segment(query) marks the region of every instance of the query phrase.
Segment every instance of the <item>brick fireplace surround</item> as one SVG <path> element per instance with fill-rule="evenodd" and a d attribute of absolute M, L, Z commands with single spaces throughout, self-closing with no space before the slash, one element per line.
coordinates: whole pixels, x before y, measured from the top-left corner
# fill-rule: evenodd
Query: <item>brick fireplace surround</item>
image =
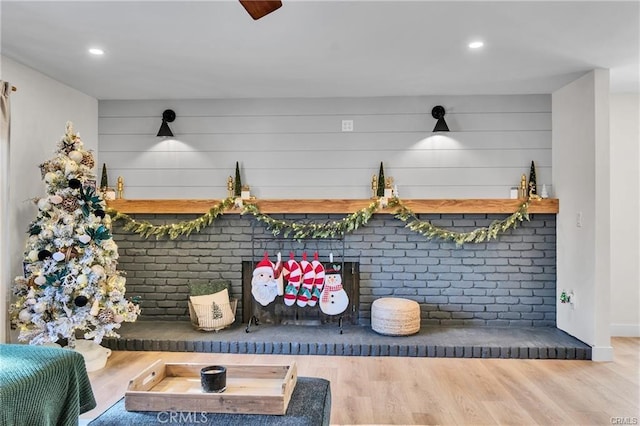
<path fill-rule="evenodd" d="M 371 303 L 378 297 L 395 296 L 416 300 L 421 306 L 423 325 L 530 326 L 555 327 L 556 247 L 555 214 L 533 214 L 530 221 L 488 243 L 468 244 L 458 247 L 453 243 L 430 240 L 404 227 L 403 223 L 389 215 L 375 215 L 368 225 L 345 237 L 345 261 L 360 262 L 360 283 L 359 324 L 369 325 Z M 119 268 L 127 273 L 127 294 L 141 296 L 144 301 L 141 320 L 188 320 L 188 285 L 189 281 L 226 279 L 231 281 L 231 294 L 240 300 L 242 293 L 242 260 L 258 261 L 262 256 L 262 250 L 256 251 L 252 238 L 269 238 L 270 234 L 261 224 L 254 224 L 251 218 L 235 216 L 219 217 L 213 225 L 196 234 L 174 240 L 149 238 L 145 239 L 136 234 L 125 232 L 115 223 L 114 238 L 120 248 Z M 421 215 L 436 225 L 459 230 L 470 230 L 504 218 L 504 215 L 470 214 Z M 195 215 L 135 215 L 138 219 L 160 224 L 188 220 Z M 339 219 L 341 215 L 280 215 L 284 217 L 322 222 Z M 333 251 L 337 259 L 341 252 L 337 244 Z M 320 255 L 327 260 L 328 253 L 320 248 Z M 238 308 L 238 317 L 242 318 L 242 304 Z"/>
<path fill-rule="evenodd" d="M 583 343 L 556 329 L 556 231 L 555 214 L 530 214 L 530 220 L 490 242 L 462 245 L 428 239 L 404 227 L 404 223 L 387 214 L 376 214 L 367 225 L 346 236 L 344 242 L 344 259 L 340 259 L 343 244 L 329 248 L 340 261 L 359 262 L 359 305 L 353 330 L 365 329 L 369 333 L 371 303 L 378 297 L 401 297 L 415 300 L 420 304 L 422 326 L 433 336 L 433 330 L 471 330 L 470 339 L 475 340 L 483 334 L 502 329 L 504 335 L 532 330 L 550 336 L 557 336 L 561 343 L 552 343 L 544 357 L 590 359 L 590 349 Z M 281 248 L 284 256 L 290 248 L 319 249 L 321 260 L 326 263 L 328 254 L 325 247 L 274 238 L 268 230 L 250 216 L 224 215 L 199 233 L 176 239 L 145 239 L 136 234 L 124 231 L 118 221 L 113 226 L 114 238 L 119 247 L 119 268 L 127 273 L 127 295 L 142 297 L 142 314 L 137 323 L 124 325 L 121 340 L 106 339 L 105 345 L 118 349 L 232 351 L 265 353 L 264 342 L 259 347 L 225 337 L 225 333 L 235 333 L 241 340 L 244 327 L 209 334 L 198 332 L 181 342 L 162 342 L 162 333 L 153 336 L 153 323 L 165 328 L 174 323 L 181 334 L 188 333 L 188 285 L 189 281 L 230 280 L 231 295 L 239 300 L 236 324 L 243 320 L 242 287 L 242 261 L 258 262 L 263 254 L 262 246 L 256 246 L 255 240 L 269 240 L 271 257 Z M 475 214 L 420 214 L 435 225 L 462 231 L 474 229 L 504 218 L 503 214 Z M 512 345 L 501 341 L 503 352 L 477 344 L 466 351 L 459 349 L 459 356 L 538 357 L 544 348 L 522 349 L 522 342 Z M 136 214 L 134 218 L 162 224 L 193 219 L 195 214 Z M 430 349 L 428 339 L 423 348 L 418 340 L 415 350 L 407 348 L 405 354 L 417 356 L 457 356 L 455 349 Z M 340 219 L 345 215 L 311 214 L 273 214 L 277 218 L 323 222 Z M 379 337 L 374 335 L 364 336 L 364 340 L 391 339 L 386 345 L 402 344 L 398 338 Z M 354 355 L 380 354 L 380 349 L 359 349 Z M 339 334 L 317 330 L 318 336 Z M 456 345 L 463 349 L 466 344 L 458 339 Z M 287 349 L 290 353 L 293 342 L 285 342 Z M 139 334 L 142 329 L 149 335 L 147 339 Z M 344 345 L 336 354 L 346 354 Z M 527 336 L 528 341 L 536 341 L 535 337 Z"/>

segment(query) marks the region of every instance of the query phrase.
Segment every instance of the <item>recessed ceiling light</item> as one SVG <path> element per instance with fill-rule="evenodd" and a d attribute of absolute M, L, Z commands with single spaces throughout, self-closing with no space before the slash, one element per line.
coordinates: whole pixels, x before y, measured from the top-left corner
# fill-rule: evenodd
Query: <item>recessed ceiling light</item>
<path fill-rule="evenodd" d="M 469 43 L 468 47 L 472 49 L 477 49 L 483 47 L 484 43 L 481 41 L 474 41 L 470 43 Z"/>
<path fill-rule="evenodd" d="M 98 48 L 90 48 L 89 50 L 89 54 L 90 53 L 93 55 L 99 56 L 104 54 L 104 52 L 102 49 Z"/>

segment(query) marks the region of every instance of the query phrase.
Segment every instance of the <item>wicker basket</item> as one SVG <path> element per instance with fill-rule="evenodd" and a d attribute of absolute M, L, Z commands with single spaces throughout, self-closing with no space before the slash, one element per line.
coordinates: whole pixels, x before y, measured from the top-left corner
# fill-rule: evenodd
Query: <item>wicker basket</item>
<path fill-rule="evenodd" d="M 402 298 L 381 298 L 374 301 L 371 308 L 371 325 L 373 330 L 380 334 L 394 336 L 401 336 L 414 334 L 420 331 L 420 305 L 415 301 Z"/>
<path fill-rule="evenodd" d="M 232 298 L 228 304 L 215 304 L 210 305 L 194 304 L 188 300 L 190 318 L 193 326 L 196 330 L 207 331 L 218 331 L 230 325 L 234 322 L 235 318 L 237 303 L 237 299 Z"/>

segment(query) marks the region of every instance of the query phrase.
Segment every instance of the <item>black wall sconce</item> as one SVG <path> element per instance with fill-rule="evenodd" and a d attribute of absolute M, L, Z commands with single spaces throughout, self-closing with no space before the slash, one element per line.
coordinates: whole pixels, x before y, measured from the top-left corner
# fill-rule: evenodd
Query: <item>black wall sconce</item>
<path fill-rule="evenodd" d="M 174 135 L 170 128 L 169 129 L 168 123 L 175 121 L 176 115 L 172 109 L 168 109 L 163 112 L 162 119 L 162 123 L 160 128 L 157 134 L 158 137 L 173 137 Z"/>
<path fill-rule="evenodd" d="M 445 111 L 444 107 L 440 106 L 435 106 L 432 110 L 432 117 L 438 120 L 432 132 L 448 132 L 449 128 L 444 119 Z"/>

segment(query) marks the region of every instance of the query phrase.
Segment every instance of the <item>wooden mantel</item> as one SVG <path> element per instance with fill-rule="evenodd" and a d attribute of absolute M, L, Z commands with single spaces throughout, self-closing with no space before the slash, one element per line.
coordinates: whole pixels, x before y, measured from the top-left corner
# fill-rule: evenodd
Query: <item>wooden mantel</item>
<path fill-rule="evenodd" d="M 409 199 L 401 201 L 416 213 L 454 214 L 471 213 L 489 214 L 493 213 L 510 214 L 517 211 L 522 201 L 510 199 Z M 259 199 L 250 202 L 258 204 L 261 213 L 270 214 L 282 213 L 311 214 L 349 214 L 368 206 L 373 201 L 369 199 Z M 221 201 L 219 200 L 195 199 L 163 200 L 138 200 L 120 199 L 107 202 L 108 207 L 127 214 L 204 214 Z M 555 199 L 531 200 L 529 208 L 529 213 L 546 213 L 555 214 L 559 212 L 559 200 Z M 239 213 L 241 209 L 230 209 L 225 214 Z M 394 209 L 383 209 L 379 213 L 393 213 Z"/>

